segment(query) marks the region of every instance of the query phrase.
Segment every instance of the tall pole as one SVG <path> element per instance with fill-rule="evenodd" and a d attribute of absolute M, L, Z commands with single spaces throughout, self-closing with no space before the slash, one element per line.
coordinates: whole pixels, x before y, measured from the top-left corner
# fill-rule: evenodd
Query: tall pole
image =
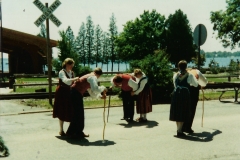
<path fill-rule="evenodd" d="M 199 35 L 198 39 L 199 37 L 198 42 L 198 70 L 200 70 L 201 57 L 200 56 L 200 51 L 201 37 L 201 25 L 199 25 Z"/>
<path fill-rule="evenodd" d="M 50 45 L 49 40 L 50 42 L 49 38 L 50 40 L 49 36 L 50 38 L 49 33 L 49 18 L 47 18 L 46 21 L 47 38 L 47 54 L 48 70 L 48 74 L 49 90 L 49 104 L 52 105 L 52 79 L 51 75 L 52 69 L 52 54 L 49 48 L 50 48 Z M 45 3 L 46 8 L 48 8 L 48 3 Z"/>
<path fill-rule="evenodd" d="M 1 58 L 1 64 L 2 68 L 1 66 L 2 74 L 2 79 L 4 83 L 4 71 L 3 64 L 4 66 L 3 58 L 2 43 L 2 13 L 1 9 L 2 5 L 1 2 L 2 4 L 1 0 L 0 1 L 0 44 Z"/>

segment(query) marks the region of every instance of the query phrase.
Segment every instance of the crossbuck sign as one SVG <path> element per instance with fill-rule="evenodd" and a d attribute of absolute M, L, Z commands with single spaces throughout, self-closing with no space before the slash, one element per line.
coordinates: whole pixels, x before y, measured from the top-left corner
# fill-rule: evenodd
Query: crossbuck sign
<path fill-rule="evenodd" d="M 43 13 L 34 23 L 37 27 L 40 26 L 48 17 L 58 28 L 61 24 L 60 20 L 52 14 L 54 10 L 55 11 L 58 8 L 61 3 L 59 0 L 54 1 L 52 5 L 49 7 L 48 8 L 43 5 L 39 0 L 34 0 L 34 2 L 33 2 Z"/>

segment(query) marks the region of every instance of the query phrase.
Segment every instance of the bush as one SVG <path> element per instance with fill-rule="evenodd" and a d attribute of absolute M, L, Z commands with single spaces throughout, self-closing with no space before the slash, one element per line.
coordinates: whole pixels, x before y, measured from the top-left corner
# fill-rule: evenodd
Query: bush
<path fill-rule="evenodd" d="M 211 67 L 210 70 L 213 74 L 218 74 L 220 70 L 219 67 Z"/>
<path fill-rule="evenodd" d="M 206 69 L 202 68 L 200 68 L 200 72 L 204 74 L 206 73 Z"/>
<path fill-rule="evenodd" d="M 222 73 L 226 72 L 226 67 L 220 67 L 219 70 L 220 73 Z"/>
<path fill-rule="evenodd" d="M 236 72 L 240 69 L 239 68 L 237 61 L 236 63 L 232 58 L 229 64 L 228 72 L 231 74 L 235 74 L 233 73 Z"/>
<path fill-rule="evenodd" d="M 153 102 L 155 103 L 170 102 L 170 94 L 173 90 L 173 85 L 172 81 L 173 73 L 170 68 L 168 64 L 169 64 L 169 60 L 164 50 L 160 50 L 155 52 L 155 54 L 151 54 L 147 55 L 144 59 L 140 60 L 135 60 L 130 62 L 130 70 L 132 71 L 136 68 L 140 68 L 146 75 L 148 77 L 148 81 L 152 89 L 153 97 Z"/>

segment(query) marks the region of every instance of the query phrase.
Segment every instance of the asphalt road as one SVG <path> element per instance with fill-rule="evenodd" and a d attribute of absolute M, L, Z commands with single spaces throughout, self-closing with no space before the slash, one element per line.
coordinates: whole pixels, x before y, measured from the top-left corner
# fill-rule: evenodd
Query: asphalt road
<path fill-rule="evenodd" d="M 50 112 L 26 114 L 4 115 L 0 115 L 0 134 L 3 138 L 10 152 L 10 156 L 5 159 L 12 160 L 32 160 L 36 159 L 43 160 L 63 160 L 67 159 L 72 160 L 144 160 L 216 160 L 240 160 L 240 105 L 232 103 L 221 103 L 218 101 L 205 101 L 205 109 L 204 114 L 203 127 L 201 127 L 202 113 L 202 102 L 199 102 L 193 127 L 195 133 L 184 139 L 176 138 L 176 124 L 168 120 L 169 118 L 169 104 L 157 105 L 153 105 L 153 112 L 147 115 L 149 122 L 145 123 L 140 123 L 134 122 L 130 124 L 119 119 L 122 118 L 122 107 L 111 108 L 110 111 L 109 121 L 106 125 L 105 134 L 105 143 L 102 143 L 103 137 L 103 108 L 95 109 L 89 109 L 85 110 L 85 133 L 90 134 L 89 138 L 81 140 L 75 140 L 67 138 L 63 138 L 58 135 L 59 130 L 58 119 L 53 119 Z M 1 107 L 5 108 L 15 105 L 10 101 L 1 101 Z M 67 129 L 69 123 L 65 123 L 63 128 Z M 134 118 L 138 118 L 137 113 Z"/>

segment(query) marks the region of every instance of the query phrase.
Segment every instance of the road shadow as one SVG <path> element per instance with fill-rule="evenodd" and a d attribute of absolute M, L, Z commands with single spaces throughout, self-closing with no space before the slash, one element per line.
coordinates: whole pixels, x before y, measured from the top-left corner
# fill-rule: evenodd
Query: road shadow
<path fill-rule="evenodd" d="M 233 101 L 223 100 L 219 101 L 222 103 L 235 103 Z"/>
<path fill-rule="evenodd" d="M 197 133 L 187 134 L 187 136 L 185 137 L 180 137 L 174 136 L 174 137 L 187 140 L 191 141 L 204 142 L 209 142 L 213 140 L 213 137 L 217 135 L 222 133 L 223 132 L 219 130 L 215 130 L 215 131 L 211 133 L 209 132 L 204 131 L 201 133 Z"/>
<path fill-rule="evenodd" d="M 108 140 L 104 140 L 104 143 L 103 140 L 99 140 L 94 142 L 90 142 L 89 140 L 85 138 L 79 139 L 74 139 L 67 137 L 60 136 L 56 136 L 57 139 L 58 137 L 58 139 L 66 141 L 66 142 L 74 145 L 87 146 L 108 146 L 117 144 L 113 141 Z"/>
<path fill-rule="evenodd" d="M 148 120 L 147 122 L 136 122 L 136 121 L 125 123 L 119 123 L 118 125 L 124 126 L 124 128 L 130 128 L 135 127 L 146 126 L 146 128 L 152 128 L 158 126 L 159 123 L 155 121 Z"/>

